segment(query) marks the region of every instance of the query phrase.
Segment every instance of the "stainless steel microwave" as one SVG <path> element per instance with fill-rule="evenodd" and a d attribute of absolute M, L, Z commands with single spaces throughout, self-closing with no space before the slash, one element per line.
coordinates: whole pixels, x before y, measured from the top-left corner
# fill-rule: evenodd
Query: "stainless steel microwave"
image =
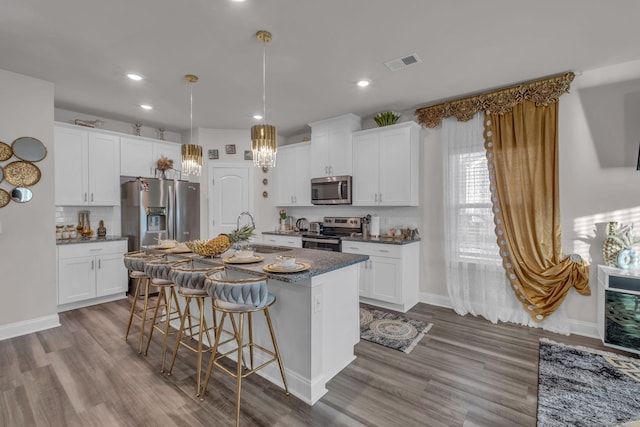
<path fill-rule="evenodd" d="M 329 177 L 315 178 L 311 179 L 311 203 L 315 205 L 348 205 L 352 204 L 352 176 L 333 176 Z"/>

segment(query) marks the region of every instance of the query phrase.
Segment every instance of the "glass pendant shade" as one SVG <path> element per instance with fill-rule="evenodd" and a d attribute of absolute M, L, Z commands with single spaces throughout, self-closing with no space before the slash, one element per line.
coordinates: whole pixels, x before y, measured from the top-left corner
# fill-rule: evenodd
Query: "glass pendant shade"
<path fill-rule="evenodd" d="M 264 167 L 275 167 L 276 163 L 277 145 L 277 131 L 275 126 L 264 124 L 260 124 L 252 126 L 251 131 L 252 148 L 253 162 L 255 166 Z"/>
<path fill-rule="evenodd" d="M 202 164 L 202 147 L 198 145 L 192 144 L 183 144 L 182 147 L 182 174 L 189 175 L 200 176 L 201 172 Z"/>

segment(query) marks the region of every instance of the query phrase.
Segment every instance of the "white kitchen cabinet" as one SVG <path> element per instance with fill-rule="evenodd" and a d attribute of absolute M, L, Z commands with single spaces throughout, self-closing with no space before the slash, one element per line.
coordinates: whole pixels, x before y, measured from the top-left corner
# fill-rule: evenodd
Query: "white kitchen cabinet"
<path fill-rule="evenodd" d="M 87 205 L 102 206 L 114 206 L 120 204 L 119 181 L 120 159 L 120 142 L 118 136 L 108 133 L 80 128 L 76 126 L 56 124 L 54 145 L 55 149 L 55 197 L 56 205 L 63 206 L 83 206 Z"/>
<path fill-rule="evenodd" d="M 262 241 L 263 239 L 263 243 L 276 246 L 282 246 L 298 248 L 302 248 L 302 240 L 301 236 L 295 235 L 281 235 L 267 234 L 263 234 Z"/>
<path fill-rule="evenodd" d="M 406 312 L 418 302 L 419 246 L 418 242 L 400 245 L 349 241 L 344 240 L 342 244 L 342 252 L 349 253 L 368 255 L 370 259 L 360 264 L 360 276 L 359 280 L 360 300 L 366 303 L 399 311 Z"/>
<path fill-rule="evenodd" d="M 174 169 L 181 170 L 181 144 L 154 140 L 141 137 L 121 137 L 121 162 L 120 175 L 135 177 L 144 177 L 148 178 L 156 176 L 156 171 L 157 161 L 162 155 L 174 161 Z"/>
<path fill-rule="evenodd" d="M 419 198 L 419 125 L 413 122 L 406 122 L 398 124 L 353 133 L 353 205 L 362 206 L 417 206 Z"/>
<path fill-rule="evenodd" d="M 352 175 L 352 133 L 361 129 L 361 118 L 353 114 L 347 114 L 340 116 L 308 124 L 311 128 L 311 152 L 310 156 L 311 160 L 310 178 L 328 176 L 333 176 Z"/>
<path fill-rule="evenodd" d="M 310 142 L 295 144 L 284 146 L 278 149 L 277 157 L 276 178 L 276 206 L 311 206 L 310 197 Z"/>
<path fill-rule="evenodd" d="M 117 241 L 57 245 L 58 267 L 58 304 L 61 311 L 124 298 L 128 287 L 128 278 L 126 269 L 123 262 L 123 256 L 127 249 L 127 240 Z"/>

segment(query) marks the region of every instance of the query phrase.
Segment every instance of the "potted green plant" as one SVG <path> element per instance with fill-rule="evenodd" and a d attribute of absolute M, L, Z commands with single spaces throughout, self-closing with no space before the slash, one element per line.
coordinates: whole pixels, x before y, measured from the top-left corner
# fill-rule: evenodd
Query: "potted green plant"
<path fill-rule="evenodd" d="M 378 124 L 379 127 L 391 125 L 396 123 L 401 115 L 391 111 L 388 111 L 379 113 L 374 117 L 374 121 Z"/>

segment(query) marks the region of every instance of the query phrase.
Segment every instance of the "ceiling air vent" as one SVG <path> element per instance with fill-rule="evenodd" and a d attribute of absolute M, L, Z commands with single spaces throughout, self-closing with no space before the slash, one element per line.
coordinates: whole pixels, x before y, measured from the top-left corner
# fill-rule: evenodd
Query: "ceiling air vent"
<path fill-rule="evenodd" d="M 416 54 L 412 54 L 407 56 L 395 59 L 385 62 L 385 64 L 391 71 L 395 71 L 406 68 L 419 63 L 422 62 L 420 58 Z"/>

